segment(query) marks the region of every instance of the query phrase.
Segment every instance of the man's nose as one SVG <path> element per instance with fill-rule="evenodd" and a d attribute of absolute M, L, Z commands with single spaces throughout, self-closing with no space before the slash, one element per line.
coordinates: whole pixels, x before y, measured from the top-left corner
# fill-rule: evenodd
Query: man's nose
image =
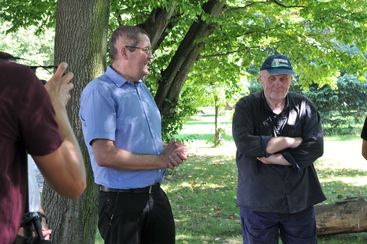
<path fill-rule="evenodd" d="M 152 50 L 151 52 L 149 52 L 148 56 L 149 60 L 152 60 L 154 57 Z"/>
<path fill-rule="evenodd" d="M 276 78 L 273 84 L 277 86 L 280 86 L 282 83 L 280 79 L 278 78 Z"/>

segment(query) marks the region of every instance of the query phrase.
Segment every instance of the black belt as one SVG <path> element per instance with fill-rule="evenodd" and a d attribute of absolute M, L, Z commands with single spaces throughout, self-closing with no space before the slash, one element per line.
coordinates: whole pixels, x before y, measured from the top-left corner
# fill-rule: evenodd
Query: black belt
<path fill-rule="evenodd" d="M 102 192 L 114 192 L 131 193 L 149 193 L 149 194 L 159 189 L 160 187 L 160 183 L 156 183 L 156 184 L 142 188 L 125 189 L 121 189 L 111 188 L 104 186 L 99 185 L 99 190 Z"/>

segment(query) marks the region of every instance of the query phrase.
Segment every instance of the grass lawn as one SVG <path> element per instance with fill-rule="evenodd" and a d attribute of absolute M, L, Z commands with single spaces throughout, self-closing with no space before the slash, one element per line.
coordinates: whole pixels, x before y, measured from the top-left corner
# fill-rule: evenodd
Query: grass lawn
<path fill-rule="evenodd" d="M 168 171 L 163 186 L 167 193 L 173 209 L 176 225 L 176 243 L 183 244 L 227 243 L 238 244 L 242 243 L 241 230 L 239 218 L 239 210 L 236 206 L 237 169 L 235 163 L 235 146 L 231 138 L 231 124 L 229 115 L 221 117 L 221 126 L 225 131 L 223 138 L 223 144 L 219 147 L 213 148 L 211 142 L 214 128 L 213 117 L 207 110 L 204 114 L 195 116 L 185 124 L 184 128 L 178 138 L 192 138 L 185 143 L 190 147 L 190 157 L 186 163 L 177 168 Z M 361 141 L 358 135 L 346 137 L 325 137 L 325 155 L 315 163 L 327 200 L 323 203 L 332 203 L 352 196 L 367 196 L 367 162 L 361 157 Z M 367 244 L 367 233 L 337 235 L 319 238 L 319 243 L 324 244 Z M 99 238 L 95 243 L 102 243 Z"/>

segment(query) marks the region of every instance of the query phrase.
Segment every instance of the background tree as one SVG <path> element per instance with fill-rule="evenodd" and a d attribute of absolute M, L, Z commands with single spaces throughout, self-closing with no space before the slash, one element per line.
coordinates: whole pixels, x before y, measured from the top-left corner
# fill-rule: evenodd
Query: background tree
<path fill-rule="evenodd" d="M 81 91 L 88 82 L 103 72 L 105 65 L 105 61 L 108 19 L 108 0 L 87 0 L 83 1 L 63 0 L 58 0 L 57 5 L 56 27 L 55 44 L 55 65 L 65 60 L 69 65 L 68 70 L 74 72 L 75 76 L 73 80 L 74 86 L 71 96 L 71 100 L 68 107 L 68 112 L 70 120 L 82 149 L 83 155 L 86 162 L 87 172 L 87 188 L 85 192 L 79 200 L 72 200 L 66 199 L 60 196 L 47 186 L 45 187 L 43 197 L 44 208 L 49 219 L 50 228 L 53 230 L 52 239 L 54 243 L 94 243 L 97 220 L 96 202 L 97 202 L 97 188 L 94 183 L 90 167 L 88 152 L 84 144 L 79 117 L 79 99 Z"/>
<path fill-rule="evenodd" d="M 239 66 L 239 72 L 250 74 L 254 74 L 254 67 L 259 67 L 266 56 L 272 53 L 283 53 L 290 56 L 298 74 L 298 84 L 306 88 L 312 84 L 322 85 L 335 83 L 341 71 L 354 74 L 363 79 L 366 69 L 364 64 L 366 45 L 366 39 L 358 35 L 366 32 L 366 26 L 360 21 L 366 19 L 365 7 L 358 0 L 345 7 L 342 2 L 288 1 L 282 4 L 277 1 L 268 1 L 250 2 L 241 4 L 235 1 L 227 1 L 219 13 L 209 14 L 203 10 L 189 8 L 187 12 L 196 13 L 198 20 L 205 20 L 212 34 L 204 36 L 196 35 L 188 38 L 201 47 L 201 51 L 197 58 L 192 60 L 184 53 L 180 53 L 177 43 L 184 45 L 184 39 L 180 39 L 178 33 L 190 33 L 189 29 L 197 23 L 190 15 L 178 11 L 179 21 L 173 13 L 170 32 L 160 46 L 160 50 L 177 50 L 173 53 L 169 52 L 159 58 L 155 64 L 165 68 L 158 70 L 157 75 L 150 77 L 158 84 L 155 98 L 160 107 L 165 120 L 169 120 L 170 128 L 176 128 L 172 125 L 180 119 L 175 113 L 179 108 L 176 102 L 179 97 L 175 90 L 181 90 L 184 86 L 181 79 L 185 80 L 187 74 L 196 60 L 202 56 L 209 58 L 215 58 L 222 56 L 233 60 Z M 176 62 L 177 55 L 186 59 L 185 69 L 178 69 Z M 212 72 L 219 63 L 207 62 L 206 73 Z M 356 50 L 354 53 L 346 52 L 343 46 L 349 46 Z M 219 1 L 208 1 L 212 4 L 219 3 Z M 181 3 L 176 9 L 183 8 Z M 178 71 L 180 75 L 173 79 Z M 228 77 L 231 75 L 224 70 Z"/>
<path fill-rule="evenodd" d="M 43 32 L 39 33 L 37 38 L 31 38 L 38 29 L 36 26 L 30 26 L 32 27 L 18 29 L 17 32 L 10 32 L 7 34 L 2 36 L 0 43 L 0 50 L 2 51 L 11 53 L 14 56 L 19 58 L 17 62 L 33 66 L 46 66 L 53 65 L 54 55 L 54 42 L 55 32 L 54 28 L 47 29 Z M 37 75 L 42 79 L 49 79 L 54 70 L 37 69 Z M 12 27 L 11 23 L 2 21 L 0 18 L 0 33 L 4 33 Z"/>
<path fill-rule="evenodd" d="M 187 89 L 193 89 L 190 87 L 199 87 L 199 92 L 191 94 L 191 102 L 185 106 L 197 103 L 199 100 L 201 106 L 209 106 L 214 107 L 214 135 L 213 142 L 214 146 L 220 145 L 225 131 L 221 128 L 219 119 L 221 113 L 222 115 L 225 109 L 230 109 L 233 104 L 243 95 L 248 92 L 243 84 L 239 82 L 241 74 L 240 75 L 239 67 L 228 58 L 219 57 L 207 59 L 203 56 L 194 64 L 193 71 L 188 76 L 187 85 L 183 88 L 183 92 Z M 210 71 L 207 70 L 207 65 L 212 66 Z"/>
<path fill-rule="evenodd" d="M 367 98 L 367 83 L 361 83 L 355 75 L 345 74 L 337 79 L 336 87 L 331 87 L 331 85 L 327 84 L 319 88 L 314 85 L 307 90 L 302 92 L 316 104 L 321 115 L 322 121 L 324 125 L 324 132 L 328 135 L 335 135 L 360 134 L 360 128 L 356 129 L 355 124 L 362 124 L 367 113 L 367 108 L 366 104 Z M 297 89 L 301 89 L 298 86 Z"/>

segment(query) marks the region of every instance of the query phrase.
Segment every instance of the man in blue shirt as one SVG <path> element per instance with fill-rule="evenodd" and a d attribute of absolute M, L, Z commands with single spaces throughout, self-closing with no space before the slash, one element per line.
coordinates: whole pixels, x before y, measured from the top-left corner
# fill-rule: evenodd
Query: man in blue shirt
<path fill-rule="evenodd" d="M 152 57 L 150 40 L 146 32 L 138 27 L 128 26 L 120 26 L 112 33 L 110 48 L 111 64 L 103 75 L 92 81 L 86 86 L 81 96 L 81 102 L 80 115 L 84 137 L 89 153 L 93 170 L 95 183 L 99 185 L 99 221 L 98 225 L 100 233 L 105 242 L 113 244 L 120 243 L 175 243 L 175 227 L 171 208 L 167 196 L 160 187 L 166 168 L 172 168 L 177 166 L 187 159 L 188 152 L 186 146 L 176 142 L 171 142 L 165 147 L 162 142 L 161 131 L 161 116 L 153 98 L 142 80 L 149 73 L 148 68 Z"/>

